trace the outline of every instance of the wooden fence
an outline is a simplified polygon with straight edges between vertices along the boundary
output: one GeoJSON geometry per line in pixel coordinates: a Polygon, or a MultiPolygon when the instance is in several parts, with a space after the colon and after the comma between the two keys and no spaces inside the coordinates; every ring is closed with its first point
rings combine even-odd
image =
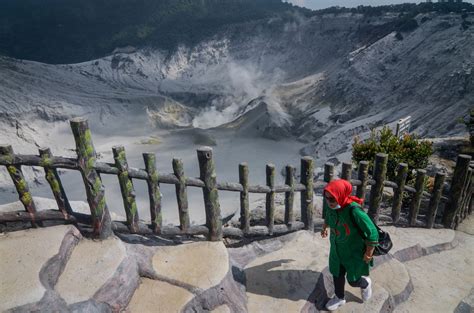
{"type": "MultiPolygon", "coordinates": [[[[266,185],[250,185],[248,177],[249,170],[246,163],[239,164],[239,183],[217,182],[212,148],[204,147],[197,150],[200,178],[191,178],[184,175],[182,160],[173,159],[173,174],[158,174],[155,155],[151,153],[143,154],[145,169],[136,169],[128,166],[125,150],[122,146],[112,147],[114,163],[98,162],[87,120],[75,117],[70,122],[76,145],[77,158],[53,156],[48,148],[41,148],[38,155],[16,155],[10,145],[0,145],[0,165],[6,166],[26,211],[0,213],[0,223],[17,222],[31,222],[33,227],[41,226],[42,222],[48,220],[60,220],[91,225],[95,237],[105,239],[115,231],[128,231],[132,233],[152,233],[164,235],[206,235],[209,241],[220,241],[223,236],[244,237],[280,234],[302,229],[313,230],[313,195],[315,191],[314,162],[311,157],[302,157],[299,183],[295,181],[295,167],[287,165],[285,184],[279,186],[275,182],[275,166],[271,164],[266,165],[266,185]],[[46,178],[52,189],[59,210],[37,211],[27,183],[23,175],[21,166],[37,166],[44,167],[46,178]],[[58,168],[80,171],[83,179],[91,215],[73,212],[57,171],[58,168]],[[118,176],[127,222],[112,222],[106,203],[100,174],[110,174],[118,176]],[[218,190],[240,192],[240,228],[222,226],[218,190]],[[180,226],[162,226],[162,220],[160,184],[175,184],[180,226]],[[187,196],[187,187],[197,187],[202,189],[204,199],[206,222],[203,226],[190,225],[187,196]],[[133,179],[146,180],[148,187],[151,220],[149,224],[140,223],[133,184],[133,179]],[[266,217],[265,226],[250,226],[249,193],[266,194],[266,217]],[[284,224],[275,225],[275,197],[277,193],[285,193],[285,211],[284,224]],[[294,221],[294,196],[297,191],[301,193],[301,221],[294,221]]],[[[432,194],[424,191],[425,170],[417,170],[415,187],[405,185],[408,172],[407,163],[398,165],[396,182],[386,180],[388,155],[377,153],[372,178],[368,178],[369,162],[363,161],[358,164],[357,179],[352,179],[353,167],[351,163],[342,163],[341,179],[349,180],[356,188],[356,195],[364,199],[370,185],[368,213],[375,222],[379,221],[380,207],[384,187],[391,187],[394,191],[392,206],[392,220],[395,225],[399,221],[404,191],[413,194],[409,210],[409,225],[416,226],[422,197],[430,198],[426,227],[433,227],[440,201],[447,201],[443,215],[444,227],[453,228],[472,212],[473,166],[470,156],[459,155],[447,196],[442,195],[446,174],[436,173],[432,194]]],[[[324,183],[334,179],[334,164],[326,163],[324,173],[324,183]]]]}

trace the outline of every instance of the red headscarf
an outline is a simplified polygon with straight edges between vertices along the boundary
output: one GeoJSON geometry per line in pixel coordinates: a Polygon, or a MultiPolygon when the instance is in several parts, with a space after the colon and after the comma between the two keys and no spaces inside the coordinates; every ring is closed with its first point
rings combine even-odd
{"type": "Polygon", "coordinates": [[[339,205],[343,208],[353,202],[358,202],[356,203],[362,204],[364,200],[357,197],[351,195],[353,189],[351,184],[347,180],[339,179],[338,180],[334,180],[328,183],[324,190],[333,196],[336,200],[339,205]]]}

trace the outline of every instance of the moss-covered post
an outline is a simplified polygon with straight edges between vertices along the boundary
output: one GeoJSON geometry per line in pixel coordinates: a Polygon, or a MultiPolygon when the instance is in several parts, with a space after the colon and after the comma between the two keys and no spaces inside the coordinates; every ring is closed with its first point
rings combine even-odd
{"type": "Polygon", "coordinates": [[[287,165],[285,169],[286,173],[285,184],[289,186],[290,187],[290,191],[289,192],[285,192],[285,223],[289,228],[294,222],[294,214],[293,210],[294,202],[294,189],[295,181],[294,177],[295,169],[292,165],[287,165]]]}
{"type": "Polygon", "coordinates": [[[463,189],[462,189],[460,198],[459,203],[459,209],[455,217],[454,225],[454,229],[457,229],[458,225],[462,222],[462,213],[464,209],[464,205],[466,200],[467,194],[467,190],[469,187],[471,170],[472,169],[468,168],[468,174],[467,172],[466,178],[463,184],[463,189]]]}
{"type": "Polygon", "coordinates": [[[385,178],[386,178],[387,169],[388,155],[383,153],[377,153],[375,161],[375,167],[374,173],[375,185],[371,187],[370,198],[370,202],[369,207],[368,214],[374,222],[374,223],[378,223],[379,215],[379,208],[382,198],[385,178]]]}
{"type": "Polygon", "coordinates": [[[87,119],[81,118],[75,118],[70,120],[70,124],[76,144],[76,149],[78,157],[78,162],[85,186],[87,198],[91,212],[93,232],[94,236],[101,239],[104,239],[112,235],[112,223],[105,199],[105,189],[98,173],[95,169],[96,157],[96,153],[92,141],[91,133],[88,124],[87,119]]]}
{"type": "Polygon", "coordinates": [[[244,234],[248,234],[250,227],[250,219],[249,200],[249,196],[248,189],[249,185],[248,176],[249,172],[248,168],[248,164],[244,162],[244,163],[239,164],[239,183],[242,185],[243,189],[240,193],[240,225],[242,230],[244,234]]]}
{"type": "Polygon", "coordinates": [[[203,193],[205,205],[206,217],[206,225],[209,229],[208,240],[213,241],[220,241],[222,238],[222,224],[219,200],[217,186],[217,181],[214,162],[213,159],[213,152],[211,147],[203,147],[197,150],[200,172],[200,179],[204,182],[203,193]]]}
{"type": "Polygon", "coordinates": [[[334,176],[334,164],[330,162],[326,162],[324,168],[324,180],[325,182],[329,182],[333,180],[334,176]]]}
{"type": "Polygon", "coordinates": [[[341,178],[350,182],[352,177],[352,163],[350,162],[343,162],[342,165],[341,178]]]}
{"type": "Polygon", "coordinates": [[[63,213],[65,217],[73,213],[73,212],[64,189],[57,171],[56,169],[52,167],[52,156],[51,152],[49,148],[39,148],[39,154],[42,160],[41,162],[44,169],[46,178],[51,188],[59,209],[63,213]]]}
{"type": "Polygon", "coordinates": [[[417,173],[415,185],[416,192],[413,196],[410,206],[409,217],[409,225],[412,226],[416,226],[416,222],[419,211],[422,196],[424,189],[424,183],[426,175],[426,170],[421,169],[417,169],[417,173]]]}
{"type": "Polygon", "coordinates": [[[358,167],[358,179],[361,183],[357,188],[356,192],[356,196],[362,199],[365,199],[368,180],[368,174],[369,162],[367,161],[360,161],[358,167]]]}
{"type": "Polygon", "coordinates": [[[456,166],[454,172],[448,197],[449,199],[446,205],[445,210],[443,217],[443,223],[446,228],[454,228],[455,218],[460,208],[461,204],[461,194],[467,177],[469,165],[472,156],[460,154],[462,155],[458,155],[456,166]]]}
{"type": "Polygon", "coordinates": [[[314,209],[313,201],[314,185],[314,178],[313,174],[314,170],[314,162],[312,158],[308,156],[306,156],[301,159],[301,183],[306,187],[304,191],[301,191],[301,218],[306,230],[314,231],[313,213],[314,209]]]}
{"type": "Polygon", "coordinates": [[[469,167],[468,172],[468,173],[465,184],[465,188],[463,192],[463,198],[460,211],[459,212],[460,222],[463,221],[466,216],[468,202],[470,201],[470,195],[472,194],[472,190],[471,186],[473,169],[469,167]]]}
{"type": "MultiPolygon", "coordinates": [[[[471,191],[467,205],[466,216],[470,215],[472,213],[474,201],[474,173],[471,177],[471,191]]],[[[471,165],[470,166],[473,171],[474,169],[474,162],[471,161],[471,165]]]]}
{"type": "Polygon", "coordinates": [[[128,226],[131,233],[136,233],[139,231],[138,220],[139,220],[137,207],[136,200],[135,201],[136,196],[132,180],[129,176],[128,170],[129,168],[124,147],[122,146],[116,146],[112,148],[115,166],[118,170],[118,176],[124,207],[126,214],[128,226]]]}
{"type": "Polygon", "coordinates": [[[398,166],[397,171],[396,181],[397,187],[394,191],[392,206],[392,221],[394,224],[398,222],[400,217],[401,208],[403,199],[403,194],[405,186],[408,173],[408,164],[404,163],[400,163],[398,166]]]}
{"type": "MultiPolygon", "coordinates": [[[[22,172],[20,165],[8,165],[7,169],[17,191],[20,199],[26,211],[33,217],[36,212],[36,207],[31,194],[29,190],[29,187],[22,172]]],[[[14,155],[12,147],[9,145],[0,145],[0,155],[8,158],[13,161],[14,155]]],[[[37,225],[41,226],[40,222],[36,223],[33,218],[31,225],[36,228],[37,225]]]]}
{"type": "Polygon", "coordinates": [[[267,185],[270,189],[270,192],[266,194],[266,223],[268,230],[269,235],[273,234],[274,223],[275,209],[275,194],[274,190],[275,184],[275,165],[271,164],[266,164],[266,181],[267,185]]]}
{"type": "Polygon", "coordinates": [[[470,135],[470,139],[471,147],[474,147],[474,108],[470,110],[470,119],[468,125],[468,127],[470,135]]]}
{"type": "Polygon", "coordinates": [[[144,153],[143,157],[145,165],[145,169],[148,174],[147,184],[149,197],[151,222],[152,229],[155,234],[160,234],[162,227],[161,198],[161,194],[159,186],[159,175],[156,166],[156,155],[153,153],[144,153]]]}
{"type": "Polygon", "coordinates": [[[185,232],[189,229],[190,221],[188,207],[188,203],[186,185],[186,178],[184,174],[184,168],[182,160],[174,158],[172,162],[173,171],[179,182],[180,183],[175,185],[176,194],[178,206],[180,225],[182,231],[185,232]]]}
{"type": "Polygon", "coordinates": [[[446,175],[445,173],[437,173],[435,177],[434,185],[432,193],[429,204],[429,209],[427,219],[427,228],[432,228],[434,224],[439,204],[441,196],[446,175]]]}

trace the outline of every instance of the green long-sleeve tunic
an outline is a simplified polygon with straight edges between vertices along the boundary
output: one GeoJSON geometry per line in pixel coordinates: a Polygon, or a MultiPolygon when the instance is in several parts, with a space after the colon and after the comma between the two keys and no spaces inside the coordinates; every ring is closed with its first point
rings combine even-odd
{"type": "Polygon", "coordinates": [[[324,200],[323,211],[325,221],[330,229],[330,244],[329,267],[331,274],[337,277],[339,276],[340,267],[341,263],[347,271],[347,280],[350,282],[357,281],[361,276],[365,276],[369,274],[369,265],[373,267],[373,260],[368,264],[364,262],[363,258],[367,245],[372,246],[378,245],[378,233],[376,228],[367,214],[365,213],[357,202],[353,202],[345,207],[337,210],[330,209],[324,200]],[[365,238],[362,237],[358,229],[354,224],[355,221],[363,233],[365,238]],[[353,219],[349,216],[353,213],[353,219]]]}

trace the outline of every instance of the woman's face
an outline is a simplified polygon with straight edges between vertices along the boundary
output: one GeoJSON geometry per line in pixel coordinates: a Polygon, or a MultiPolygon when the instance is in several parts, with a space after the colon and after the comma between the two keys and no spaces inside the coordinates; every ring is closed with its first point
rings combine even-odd
{"type": "Polygon", "coordinates": [[[325,191],[324,196],[328,205],[331,209],[335,209],[338,205],[337,201],[330,193],[326,192],[325,191]]]}

